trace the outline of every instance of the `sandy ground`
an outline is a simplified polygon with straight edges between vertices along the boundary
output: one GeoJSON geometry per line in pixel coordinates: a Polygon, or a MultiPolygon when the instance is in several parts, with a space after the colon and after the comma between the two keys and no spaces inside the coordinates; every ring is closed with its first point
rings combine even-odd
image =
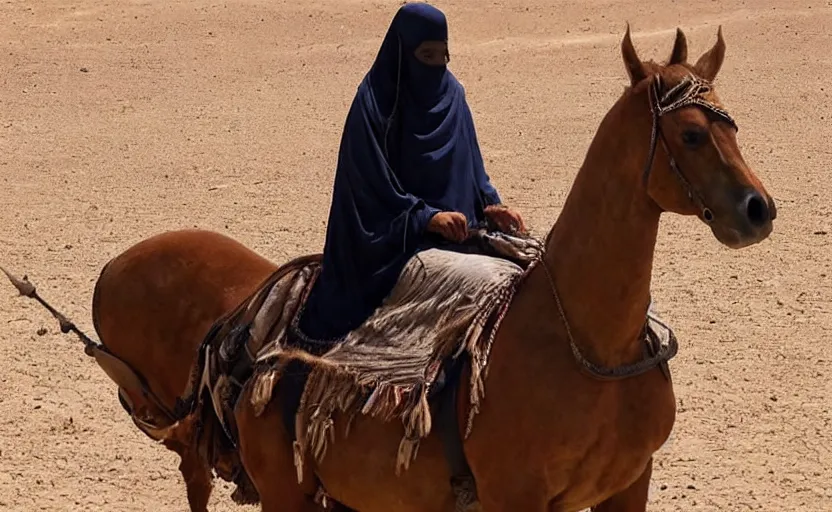
{"type": "MultiPolygon", "coordinates": [[[[599,121],[627,83],[618,47],[626,19],[631,21],[642,57],[666,58],[677,24],[686,29],[694,58],[714,43],[717,24],[723,24],[729,50],[718,83],[720,94],[740,124],[739,139],[746,157],[779,203],[779,218],[770,241],[739,252],[722,248],[699,222],[669,216],[663,221],[654,276],[655,296],[661,312],[676,326],[682,349],[672,365],[680,413],[671,439],[657,457],[650,509],[658,511],[832,511],[830,404],[832,300],[829,164],[831,149],[832,3],[827,1],[693,0],[683,2],[508,0],[504,2],[442,1],[451,23],[452,67],[467,88],[490,174],[504,196],[542,235],[555,219],[599,121]]],[[[89,309],[93,284],[103,263],[131,244],[166,229],[196,226],[224,232],[278,262],[321,247],[340,130],[355,87],[371,62],[398,2],[377,0],[239,1],[87,0],[11,1],[0,5],[0,264],[31,276],[44,295],[91,332],[89,309]]],[[[119,407],[113,386],[72,338],[62,336],[46,313],[0,282],[0,510],[187,510],[175,456],[144,438],[119,407]]],[[[223,486],[214,496],[211,510],[236,510],[223,486]]]]}

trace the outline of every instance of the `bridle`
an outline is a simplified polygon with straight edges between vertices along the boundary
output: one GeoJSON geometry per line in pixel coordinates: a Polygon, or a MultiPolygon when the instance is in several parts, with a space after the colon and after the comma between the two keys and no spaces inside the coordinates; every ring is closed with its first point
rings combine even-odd
{"type": "MultiPolygon", "coordinates": [[[[711,112],[737,130],[737,125],[731,116],[725,110],[709,101],[704,96],[713,90],[712,83],[690,73],[678,84],[662,94],[662,80],[660,75],[656,73],[650,80],[648,95],[652,118],[651,138],[649,151],[642,178],[646,189],[655,157],[657,141],[661,141],[669,160],[670,166],[683,185],[690,200],[694,201],[700,209],[700,214],[703,221],[710,223],[713,219],[713,213],[707,206],[701,196],[693,187],[678,165],[670,150],[660,125],[661,117],[670,112],[689,106],[699,106],[711,112]]],[[[551,273],[542,256],[540,262],[548,278],[558,309],[559,314],[564,325],[572,354],[579,366],[591,376],[600,380],[619,380],[640,375],[657,367],[661,368],[666,378],[670,379],[667,362],[675,356],[678,350],[678,342],[671,328],[653,315],[649,306],[643,333],[647,355],[641,360],[632,364],[609,368],[598,366],[584,356],[574,338],[551,273]],[[667,342],[663,343],[660,336],[655,332],[656,328],[664,329],[667,334],[667,342]]]]}
{"type": "Polygon", "coordinates": [[[712,210],[708,207],[702,197],[692,186],[690,182],[679,167],[669,148],[660,123],[660,118],[669,112],[693,105],[701,107],[711,112],[738,131],[738,127],[732,117],[722,108],[707,100],[704,96],[713,90],[712,83],[702,78],[689,74],[678,84],[661,95],[662,81],[661,75],[655,74],[651,79],[648,90],[649,103],[652,115],[652,126],[650,147],[642,178],[645,188],[647,187],[656,151],[657,140],[661,140],[662,144],[669,159],[670,166],[686,191],[688,198],[696,204],[700,212],[700,218],[707,223],[712,222],[714,218],[712,210]]]}

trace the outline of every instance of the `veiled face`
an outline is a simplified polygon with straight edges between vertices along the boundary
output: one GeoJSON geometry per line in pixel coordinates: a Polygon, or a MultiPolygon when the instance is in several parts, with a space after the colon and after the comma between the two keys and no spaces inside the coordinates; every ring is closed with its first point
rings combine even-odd
{"type": "Polygon", "coordinates": [[[447,64],[450,60],[447,42],[441,41],[423,41],[414,52],[415,57],[421,62],[427,65],[439,67],[447,64]]]}

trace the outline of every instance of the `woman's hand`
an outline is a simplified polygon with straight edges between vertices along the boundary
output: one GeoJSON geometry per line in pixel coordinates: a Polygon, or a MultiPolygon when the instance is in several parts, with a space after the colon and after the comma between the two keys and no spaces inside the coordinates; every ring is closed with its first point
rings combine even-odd
{"type": "Polygon", "coordinates": [[[439,235],[448,240],[459,243],[464,242],[468,236],[468,225],[467,220],[464,214],[456,212],[439,212],[432,217],[427,227],[428,231],[439,235]]]}
{"type": "Polygon", "coordinates": [[[492,205],[485,208],[484,212],[487,218],[497,226],[499,230],[509,234],[526,234],[526,228],[522,218],[519,213],[503,205],[492,205]]]}

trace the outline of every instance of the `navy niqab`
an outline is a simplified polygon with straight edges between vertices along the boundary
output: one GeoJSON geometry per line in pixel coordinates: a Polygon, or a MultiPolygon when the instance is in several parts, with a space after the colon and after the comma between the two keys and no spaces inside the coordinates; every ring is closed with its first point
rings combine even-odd
{"type": "Polygon", "coordinates": [[[392,22],[373,65],[359,86],[346,120],[338,160],[323,256],[322,270],[307,301],[299,326],[308,344],[313,339],[329,343],[343,336],[366,320],[390,292],[405,264],[417,251],[442,244],[442,239],[425,231],[431,219],[439,211],[456,211],[464,214],[472,227],[482,225],[485,206],[499,203],[500,199],[485,171],[472,119],[463,88],[446,66],[430,66],[417,59],[414,52],[424,41],[447,41],[448,30],[444,13],[425,3],[409,3],[400,8],[392,22]]]}

